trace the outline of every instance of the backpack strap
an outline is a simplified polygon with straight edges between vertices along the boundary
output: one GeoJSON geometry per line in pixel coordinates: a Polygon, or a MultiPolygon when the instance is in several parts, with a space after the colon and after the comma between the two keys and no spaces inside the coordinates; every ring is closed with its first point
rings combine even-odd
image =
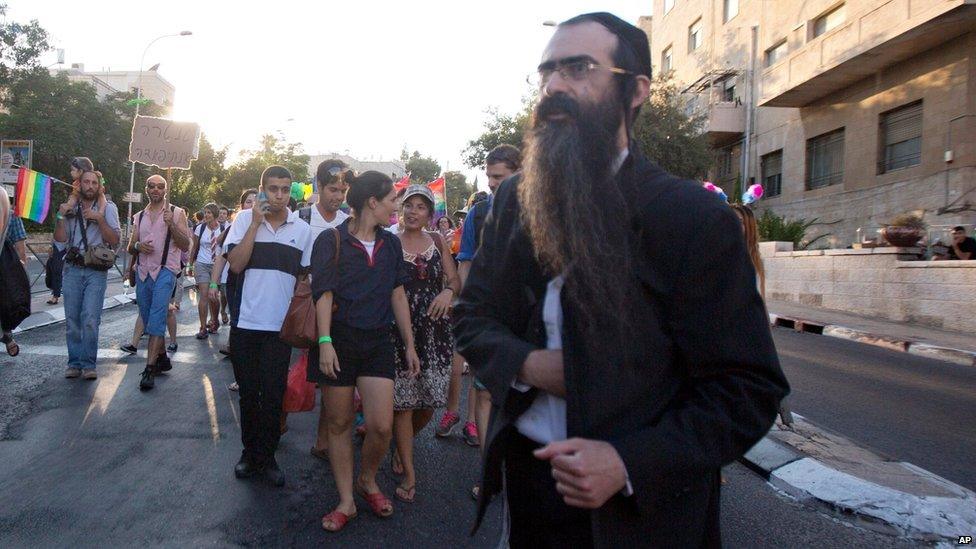
{"type": "Polygon", "coordinates": [[[299,215],[302,220],[309,224],[311,219],[311,206],[307,206],[299,209],[299,215]]]}
{"type": "MultiPolygon", "coordinates": [[[[168,259],[168,255],[172,238],[171,231],[168,226],[164,247],[162,253],[161,264],[161,268],[165,268],[168,259]]],[[[175,206],[170,203],[170,212],[175,212],[175,206]]]]}

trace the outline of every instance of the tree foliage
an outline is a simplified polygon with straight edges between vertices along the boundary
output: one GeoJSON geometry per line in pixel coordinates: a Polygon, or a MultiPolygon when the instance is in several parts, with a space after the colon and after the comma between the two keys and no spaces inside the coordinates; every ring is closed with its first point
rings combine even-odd
{"type": "Polygon", "coordinates": [[[309,155],[303,153],[301,143],[286,143],[269,134],[263,136],[261,140],[261,148],[253,151],[243,151],[240,159],[226,170],[226,178],[222,185],[217,185],[213,197],[219,203],[230,206],[235,205],[244,189],[257,187],[260,183],[260,176],[264,169],[271,165],[282,165],[290,171],[295,181],[309,181],[308,169],[309,155]]]}
{"type": "Polygon", "coordinates": [[[466,201],[472,190],[471,186],[467,183],[465,175],[458,171],[449,171],[444,173],[446,192],[446,206],[448,215],[453,216],[454,212],[464,207],[466,201]]]}
{"type": "Polygon", "coordinates": [[[421,155],[418,151],[414,151],[406,161],[406,169],[410,175],[411,183],[420,184],[425,184],[430,182],[437,178],[441,172],[441,167],[437,161],[430,157],[421,155]]]}
{"type": "Polygon", "coordinates": [[[685,108],[685,103],[676,85],[670,78],[669,73],[653,79],[650,98],[644,105],[634,125],[635,138],[642,152],[666,171],[677,176],[689,178],[703,178],[712,164],[713,158],[705,135],[702,131],[706,116],[699,114],[687,114],[685,108]]]}
{"type": "MultiPolygon", "coordinates": [[[[32,71],[39,68],[39,59],[40,55],[50,49],[47,33],[35,19],[27,23],[12,22],[3,20],[0,24],[0,86],[5,86],[20,73],[32,71]]],[[[7,9],[6,3],[0,3],[0,18],[5,18],[7,9]]]]}
{"type": "Polygon", "coordinates": [[[496,107],[488,108],[485,112],[487,119],[484,123],[484,132],[477,138],[470,141],[463,152],[465,164],[471,168],[478,168],[483,167],[487,155],[492,149],[501,144],[509,144],[522,149],[524,134],[530,123],[532,113],[538,94],[530,94],[523,98],[523,106],[518,112],[511,114],[500,113],[496,107]]]}
{"type": "MultiPolygon", "coordinates": [[[[185,208],[191,213],[198,211],[208,202],[215,199],[222,184],[225,180],[227,171],[224,167],[227,154],[227,148],[215,149],[204,134],[200,138],[198,158],[192,162],[189,170],[177,170],[172,172],[169,196],[171,202],[185,208]]],[[[234,197],[231,201],[221,203],[232,208],[236,207],[238,197],[234,197]]]]}

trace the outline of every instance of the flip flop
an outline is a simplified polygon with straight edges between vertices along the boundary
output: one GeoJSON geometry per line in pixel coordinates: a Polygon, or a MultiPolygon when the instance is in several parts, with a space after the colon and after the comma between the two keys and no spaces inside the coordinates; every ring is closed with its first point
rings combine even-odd
{"type": "Polygon", "coordinates": [[[416,491],[416,487],[417,486],[413,485],[409,487],[396,486],[398,487],[395,490],[395,497],[399,500],[405,503],[412,504],[415,500],[416,491]]]}
{"type": "Polygon", "coordinates": [[[354,512],[350,516],[337,510],[335,510],[322,517],[321,522],[323,529],[329,532],[335,533],[341,531],[351,519],[356,518],[358,514],[354,512]],[[333,527],[329,528],[326,524],[327,521],[332,523],[333,527]]]}
{"type": "Polygon", "coordinates": [[[401,460],[397,451],[394,448],[391,458],[391,468],[393,473],[397,475],[404,475],[404,468],[401,460]]]}
{"type": "Polygon", "coordinates": [[[366,492],[364,488],[357,482],[356,493],[366,501],[374,515],[380,518],[386,518],[391,517],[394,511],[392,503],[382,492],[378,492],[370,494],[366,492]]]}
{"type": "Polygon", "coordinates": [[[208,338],[209,334],[206,329],[202,329],[195,335],[196,339],[200,340],[204,340],[208,338]]]}

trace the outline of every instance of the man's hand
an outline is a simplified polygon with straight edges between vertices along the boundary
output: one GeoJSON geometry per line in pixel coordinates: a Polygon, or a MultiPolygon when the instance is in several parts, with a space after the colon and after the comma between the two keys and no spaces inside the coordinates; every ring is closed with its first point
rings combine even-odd
{"type": "Polygon", "coordinates": [[[252,216],[252,226],[260,226],[265,220],[265,210],[267,202],[266,200],[264,201],[259,201],[251,208],[252,216]]]}
{"type": "Polygon", "coordinates": [[[537,350],[531,352],[527,357],[519,373],[518,380],[532,386],[559,397],[564,397],[566,393],[562,350],[537,350]]]}
{"type": "Polygon", "coordinates": [[[58,209],[58,213],[59,213],[63,216],[69,215],[67,214],[72,211],[71,207],[66,203],[62,203],[59,207],[58,209]]]}
{"type": "Polygon", "coordinates": [[[137,242],[138,246],[137,251],[141,254],[150,255],[155,252],[155,248],[150,243],[139,241],[141,242],[137,242]]]}
{"type": "Polygon", "coordinates": [[[89,209],[85,208],[82,214],[84,219],[88,221],[93,221],[97,223],[101,223],[104,218],[104,213],[97,209],[89,209]]]}
{"type": "Polygon", "coordinates": [[[163,218],[164,222],[168,228],[172,228],[174,216],[173,212],[169,210],[167,205],[163,212],[163,218]]]}
{"type": "Polygon", "coordinates": [[[597,509],[627,486],[626,468],[615,447],[604,441],[574,438],[564,441],[554,442],[534,451],[536,458],[550,461],[557,491],[562,495],[565,503],[570,506],[587,509],[597,509]]]}

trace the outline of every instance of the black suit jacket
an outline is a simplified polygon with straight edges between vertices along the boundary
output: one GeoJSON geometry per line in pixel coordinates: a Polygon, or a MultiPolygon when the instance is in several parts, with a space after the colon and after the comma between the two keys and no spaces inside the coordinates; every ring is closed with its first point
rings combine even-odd
{"type": "MultiPolygon", "coordinates": [[[[695,182],[674,178],[633,151],[616,177],[631,192],[635,272],[644,290],[641,301],[632,305],[644,311],[642,325],[643,345],[595,359],[586,356],[573,304],[562,298],[568,436],[607,440],[619,451],[634,489],[632,497],[616,496],[591,514],[595,546],[719,546],[719,469],[744,454],[772,426],[779,402],[789,389],[779,365],[763,303],[756,286],[756,275],[746,251],[741,223],[729,206],[695,182]],[[620,366],[623,356],[640,348],[636,369],[620,366]]],[[[455,316],[458,349],[491,393],[493,408],[486,444],[477,529],[489,500],[502,489],[502,457],[516,418],[529,407],[536,392],[521,393],[511,387],[528,353],[546,346],[541,307],[549,276],[541,271],[520,219],[516,177],[499,188],[455,316]]]]}

